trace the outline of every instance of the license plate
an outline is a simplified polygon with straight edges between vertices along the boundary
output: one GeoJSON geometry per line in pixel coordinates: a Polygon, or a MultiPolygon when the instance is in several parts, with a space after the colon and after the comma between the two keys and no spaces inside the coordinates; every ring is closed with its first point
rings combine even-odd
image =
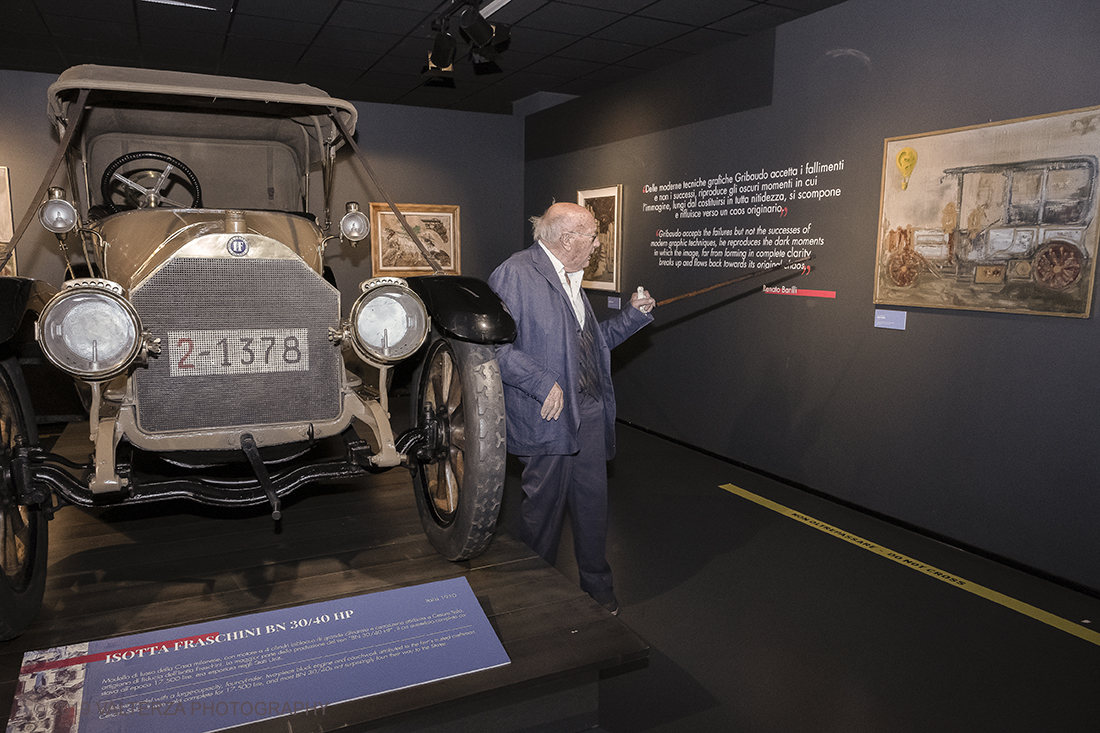
{"type": "Polygon", "coordinates": [[[168,331],[168,352],[171,376],[245,375],[274,372],[309,371],[308,329],[292,329],[205,330],[168,331]]]}

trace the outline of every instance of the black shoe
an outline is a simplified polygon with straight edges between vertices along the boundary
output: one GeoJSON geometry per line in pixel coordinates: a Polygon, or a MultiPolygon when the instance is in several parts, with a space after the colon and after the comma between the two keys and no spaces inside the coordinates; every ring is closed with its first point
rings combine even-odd
{"type": "Polygon", "coordinates": [[[619,615],[619,604],[615,595],[611,589],[590,592],[591,597],[595,600],[614,616],[619,615]]]}

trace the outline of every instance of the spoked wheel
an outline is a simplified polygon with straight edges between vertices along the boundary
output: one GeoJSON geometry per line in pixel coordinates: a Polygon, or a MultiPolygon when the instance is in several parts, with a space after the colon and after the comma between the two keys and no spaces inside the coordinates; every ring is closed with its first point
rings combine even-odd
{"type": "Polygon", "coordinates": [[[892,254],[887,263],[887,271],[891,280],[899,287],[909,287],[916,282],[923,264],[923,257],[911,250],[901,250],[892,254]]]}
{"type": "Polygon", "coordinates": [[[421,463],[415,472],[414,481],[418,510],[428,539],[440,554],[452,561],[471,559],[484,551],[491,541],[502,499],[506,454],[504,401],[498,366],[491,346],[441,338],[432,342],[414,385],[413,404],[421,428],[432,434],[430,461],[421,463]]]}
{"type": "Polygon", "coordinates": [[[1034,261],[1034,277],[1036,281],[1053,290],[1064,290],[1078,281],[1085,268],[1085,260],[1083,255],[1077,247],[1070,243],[1062,241],[1054,241],[1045,245],[1037,254],[1034,261]]]}
{"type": "Polygon", "coordinates": [[[45,516],[39,508],[18,505],[13,470],[16,446],[37,444],[37,430],[30,420],[29,400],[17,360],[10,357],[0,361],[0,572],[0,639],[10,639],[20,634],[32,621],[40,608],[44,591],[47,561],[47,528],[45,516]]]}

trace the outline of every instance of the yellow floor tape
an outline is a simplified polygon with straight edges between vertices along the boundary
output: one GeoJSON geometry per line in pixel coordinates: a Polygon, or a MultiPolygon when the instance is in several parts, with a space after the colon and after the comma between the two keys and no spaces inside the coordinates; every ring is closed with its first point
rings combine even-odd
{"type": "Polygon", "coordinates": [[[1100,645],[1100,633],[980,585],[938,569],[840,529],[730,484],[724,484],[720,488],[771,510],[898,563],[1027,616],[1096,645],[1100,645]]]}

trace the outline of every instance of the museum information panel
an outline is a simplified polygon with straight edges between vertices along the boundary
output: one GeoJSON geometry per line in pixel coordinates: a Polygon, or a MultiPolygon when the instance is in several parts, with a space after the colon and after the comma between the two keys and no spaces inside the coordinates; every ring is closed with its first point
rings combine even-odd
{"type": "Polygon", "coordinates": [[[510,660],[464,577],[439,582],[187,626],[26,653],[7,731],[63,731],[86,733],[159,730],[186,733],[204,733],[256,721],[290,715],[323,715],[330,705],[504,665],[510,660]]]}

